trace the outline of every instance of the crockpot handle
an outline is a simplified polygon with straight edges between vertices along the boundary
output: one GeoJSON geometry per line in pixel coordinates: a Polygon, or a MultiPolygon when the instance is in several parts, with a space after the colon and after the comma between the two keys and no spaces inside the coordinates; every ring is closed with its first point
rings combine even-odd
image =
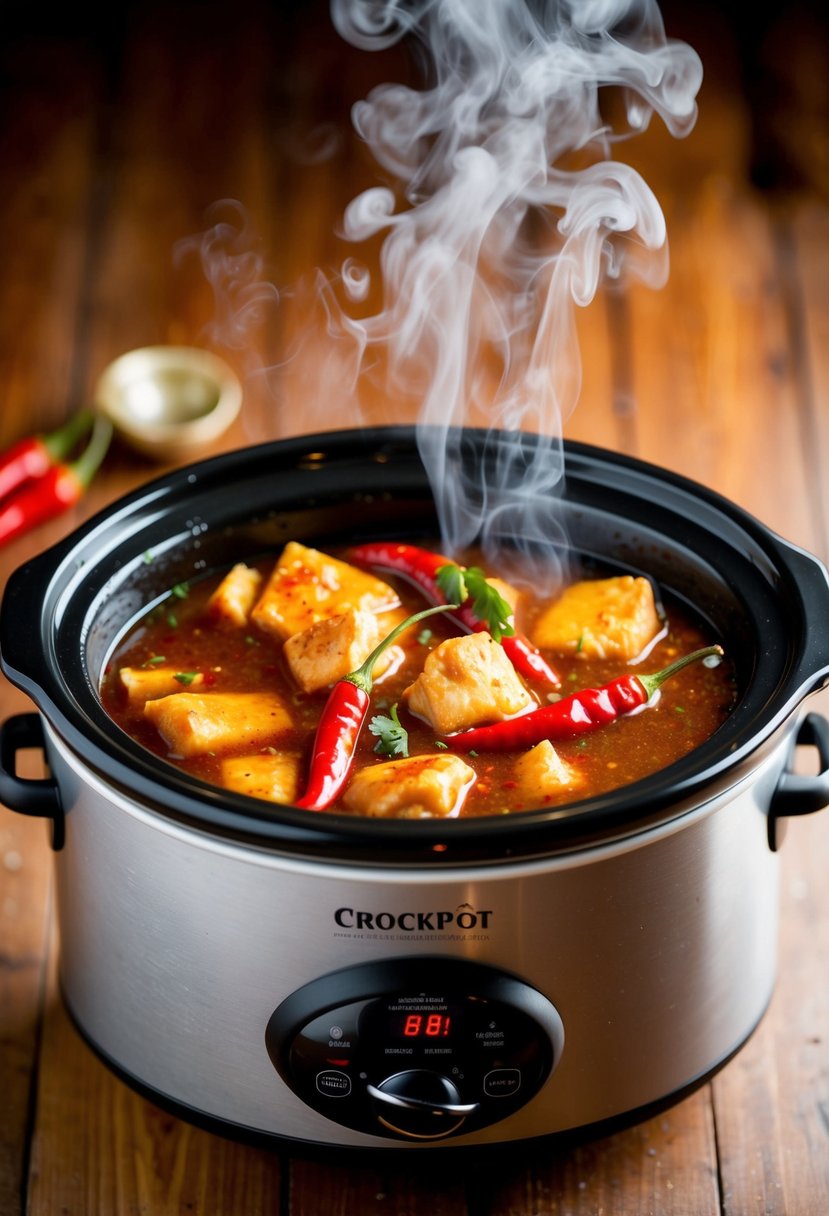
{"type": "Polygon", "coordinates": [[[5,721],[0,729],[0,800],[10,809],[23,814],[44,817],[52,820],[52,848],[57,851],[63,847],[65,836],[64,814],[57,784],[52,778],[26,779],[18,776],[16,770],[16,759],[18,751],[33,748],[44,749],[44,738],[42,724],[39,714],[31,712],[13,716],[5,721]]]}
{"type": "Polygon", "coordinates": [[[803,775],[793,772],[788,764],[783,771],[771,800],[768,820],[769,842],[772,850],[776,850],[782,842],[784,825],[778,823],[778,819],[812,813],[829,805],[829,721],[820,714],[810,712],[801,722],[794,740],[794,748],[801,746],[812,746],[817,749],[821,770],[815,775],[803,775]]]}

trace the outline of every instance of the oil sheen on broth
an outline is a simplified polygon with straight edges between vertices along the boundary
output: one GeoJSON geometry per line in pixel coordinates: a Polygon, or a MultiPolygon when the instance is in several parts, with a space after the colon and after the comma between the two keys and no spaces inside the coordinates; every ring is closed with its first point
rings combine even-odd
{"type": "MultiPolygon", "coordinates": [[[[126,733],[164,760],[207,782],[273,802],[290,803],[303,793],[316,726],[334,680],[354,669],[392,625],[429,605],[420,590],[400,576],[349,564],[349,551],[317,550],[291,543],[284,552],[176,587],[127,631],[108,663],[100,691],[104,708],[126,733]],[[343,605],[356,599],[348,579],[351,568],[379,581],[389,594],[370,596],[373,634],[361,639],[352,629],[343,637],[343,605]],[[193,705],[208,712],[221,705],[225,720],[203,733],[176,734],[174,709],[187,718],[193,705]],[[339,655],[340,668],[322,686],[314,658],[327,645],[339,655]],[[336,623],[311,635],[304,632],[322,619],[336,623]],[[307,659],[304,669],[289,660],[292,652],[307,659]],[[268,596],[277,605],[269,616],[268,596]],[[238,708],[240,728],[232,726],[238,708]]],[[[566,804],[624,786],[677,760],[706,740],[723,722],[735,702],[733,675],[727,659],[714,667],[694,662],[664,684],[649,706],[574,738],[557,740],[530,760],[527,751],[463,755],[467,775],[456,789],[405,793],[414,758],[452,755],[440,736],[444,726],[418,715],[423,705],[409,694],[430,655],[447,639],[465,636],[449,618],[440,613],[409,629],[393,646],[385,672],[378,667],[368,718],[357,744],[349,791],[330,809],[345,813],[409,817],[501,815],[566,804]],[[368,728],[370,719],[394,717],[393,709],[405,733],[405,755],[377,754],[382,737],[368,728]],[[369,771],[394,764],[391,797],[357,794],[369,771]]],[[[597,572],[568,590],[567,611],[550,612],[551,605],[523,592],[515,605],[515,625],[538,645],[561,679],[557,688],[516,677],[526,706],[548,703],[626,673],[652,673],[714,640],[686,608],[657,592],[658,623],[637,639],[626,597],[634,583],[642,594],[641,581],[597,572]],[[595,645],[598,589],[612,593],[624,635],[617,648],[612,629],[595,645]]],[[[431,784],[446,782],[436,762],[431,784]]],[[[479,564],[479,555],[467,554],[466,565],[479,564]]]]}

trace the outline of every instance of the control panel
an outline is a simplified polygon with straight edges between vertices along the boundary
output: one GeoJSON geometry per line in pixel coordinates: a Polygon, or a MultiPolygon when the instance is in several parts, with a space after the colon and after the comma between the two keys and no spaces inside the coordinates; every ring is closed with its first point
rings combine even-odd
{"type": "Polygon", "coordinates": [[[292,993],[272,1014],[265,1033],[268,1054],[281,1077],[302,1100],[331,1120],[354,1129],[400,1139],[435,1140],[494,1123],[515,1112],[536,1094],[557,1064],[563,1047],[563,1026],[554,1005],[536,989],[504,971],[467,960],[423,957],[352,966],[323,976],[292,993]]]}

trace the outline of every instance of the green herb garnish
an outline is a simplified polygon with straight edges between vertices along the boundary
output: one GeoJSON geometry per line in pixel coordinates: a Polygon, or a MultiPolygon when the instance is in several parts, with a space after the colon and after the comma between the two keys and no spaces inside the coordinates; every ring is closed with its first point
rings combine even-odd
{"type": "Polygon", "coordinates": [[[436,582],[449,601],[462,604],[471,598],[471,609],[476,618],[484,623],[495,641],[500,642],[503,637],[515,634],[511,621],[513,609],[488,580],[483,570],[475,566],[464,569],[452,563],[439,568],[436,573],[436,582]]]}
{"type": "Polygon", "coordinates": [[[390,716],[382,715],[374,715],[369,724],[369,731],[377,737],[378,741],[373,750],[377,753],[392,756],[408,757],[408,733],[399,720],[396,703],[390,708],[390,716]]]}
{"type": "Polygon", "coordinates": [[[195,670],[190,672],[178,672],[174,674],[174,679],[183,685],[188,686],[201,674],[195,670]]]}
{"type": "Polygon", "coordinates": [[[436,575],[436,582],[448,600],[454,603],[463,603],[468,597],[469,593],[464,576],[464,571],[457,565],[449,563],[438,568],[436,575]]]}

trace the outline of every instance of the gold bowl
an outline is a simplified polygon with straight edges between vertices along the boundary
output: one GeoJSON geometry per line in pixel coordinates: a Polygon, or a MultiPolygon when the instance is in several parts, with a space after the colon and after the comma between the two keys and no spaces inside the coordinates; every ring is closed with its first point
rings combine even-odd
{"type": "Polygon", "coordinates": [[[107,367],[96,385],[93,403],[98,412],[109,418],[116,430],[132,447],[155,460],[164,461],[186,460],[204,451],[230,427],[239,412],[242,396],[241,383],[228,365],[215,354],[198,348],[182,346],[153,346],[132,350],[119,357],[107,367]]]}

